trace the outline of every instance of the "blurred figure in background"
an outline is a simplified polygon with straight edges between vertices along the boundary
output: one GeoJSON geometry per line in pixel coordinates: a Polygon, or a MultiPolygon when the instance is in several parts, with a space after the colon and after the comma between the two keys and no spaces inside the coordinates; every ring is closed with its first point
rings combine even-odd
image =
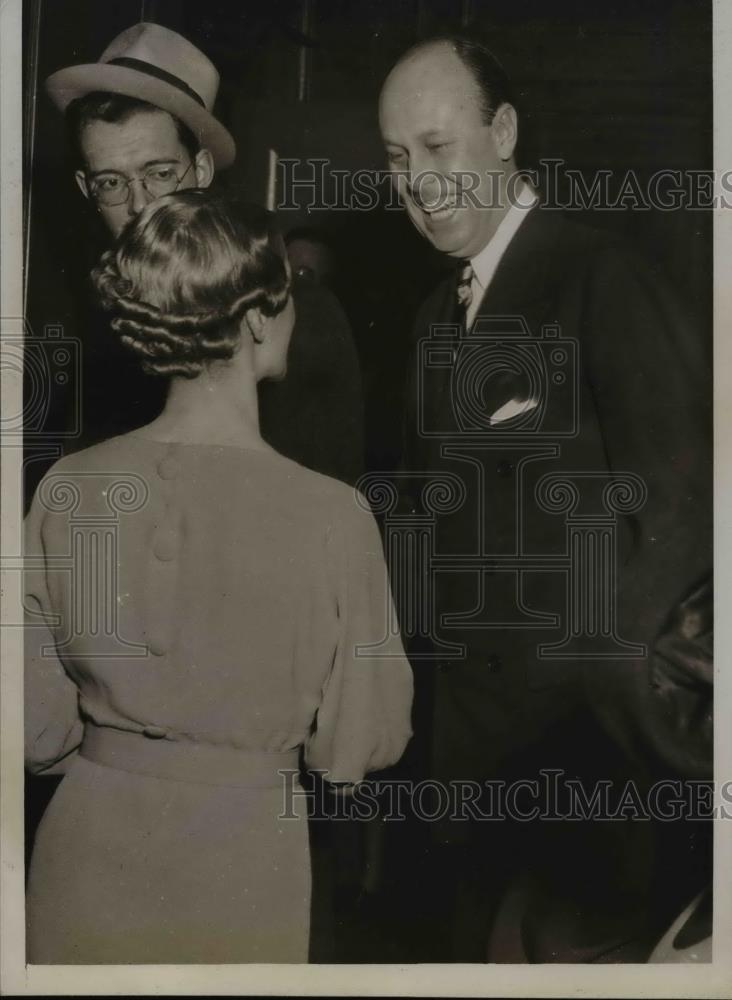
{"type": "Polygon", "coordinates": [[[334,251],[329,239],[321,231],[307,227],[293,229],[288,232],[285,239],[289,260],[294,274],[315,284],[330,286],[334,275],[335,268],[334,251]]]}

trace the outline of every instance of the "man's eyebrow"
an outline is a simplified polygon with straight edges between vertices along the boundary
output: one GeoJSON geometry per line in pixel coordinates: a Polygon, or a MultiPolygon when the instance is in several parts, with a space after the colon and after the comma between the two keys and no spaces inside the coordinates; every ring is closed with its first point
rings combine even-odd
{"type": "MultiPolygon", "coordinates": [[[[180,164],[181,160],[180,157],[171,156],[173,157],[162,158],[150,160],[145,162],[140,169],[145,170],[151,167],[165,165],[173,163],[180,164]]],[[[98,170],[89,172],[90,177],[95,177],[104,174],[116,174],[121,176],[125,176],[123,171],[117,170],[113,168],[102,168],[98,170]]]]}
{"type": "Polygon", "coordinates": [[[172,157],[162,158],[150,160],[143,165],[143,169],[152,166],[169,164],[170,163],[181,163],[181,158],[173,156],[172,157]]]}
{"type": "MultiPolygon", "coordinates": [[[[445,138],[448,134],[447,129],[439,129],[433,128],[424,131],[416,137],[421,140],[426,140],[438,138],[445,138]]],[[[406,148],[400,143],[387,137],[384,137],[383,141],[386,146],[396,146],[400,148],[406,148]]]]}

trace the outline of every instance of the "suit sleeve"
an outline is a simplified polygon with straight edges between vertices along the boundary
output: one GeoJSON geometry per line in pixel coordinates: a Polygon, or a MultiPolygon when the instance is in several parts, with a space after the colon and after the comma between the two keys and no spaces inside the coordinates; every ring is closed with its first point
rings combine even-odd
{"type": "Polygon", "coordinates": [[[37,494],[24,525],[25,544],[24,600],[25,616],[24,643],[24,723],[26,768],[35,774],[63,774],[82,741],[83,727],[78,708],[78,689],[66,672],[56,650],[56,641],[52,630],[56,617],[49,593],[47,579],[47,553],[44,541],[44,513],[37,494]]]}
{"type": "Polygon", "coordinates": [[[329,542],[336,583],[337,607],[340,629],[332,667],[324,689],[314,731],[307,745],[306,757],[309,767],[325,770],[328,781],[356,783],[368,772],[390,766],[399,760],[411,736],[412,674],[399,638],[380,536],[372,514],[359,505],[355,493],[345,513],[335,524],[329,542]]]}
{"type": "MultiPolygon", "coordinates": [[[[712,474],[711,379],[702,338],[685,317],[681,305],[662,277],[640,260],[616,248],[605,251],[591,273],[584,319],[583,359],[601,426],[609,469],[615,474],[633,473],[643,481],[647,495],[642,508],[621,520],[617,584],[618,625],[623,639],[644,644],[649,653],[673,609],[697,579],[710,569],[712,558],[712,474]]],[[[586,691],[606,726],[634,756],[643,755],[663,737],[663,710],[646,656],[632,661],[591,662],[585,669],[586,691]]]]}

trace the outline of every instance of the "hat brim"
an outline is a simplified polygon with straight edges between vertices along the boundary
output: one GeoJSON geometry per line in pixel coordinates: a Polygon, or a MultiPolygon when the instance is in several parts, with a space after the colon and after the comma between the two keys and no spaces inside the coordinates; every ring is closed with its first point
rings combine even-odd
{"type": "Polygon", "coordinates": [[[229,131],[201,105],[173,85],[134,69],[102,63],[96,63],[70,67],[60,70],[48,77],[45,83],[47,93],[59,110],[64,111],[71,101],[96,91],[116,93],[145,101],[179,118],[197,137],[202,147],[210,151],[217,169],[224,169],[233,163],[236,153],[235,143],[229,131]]]}

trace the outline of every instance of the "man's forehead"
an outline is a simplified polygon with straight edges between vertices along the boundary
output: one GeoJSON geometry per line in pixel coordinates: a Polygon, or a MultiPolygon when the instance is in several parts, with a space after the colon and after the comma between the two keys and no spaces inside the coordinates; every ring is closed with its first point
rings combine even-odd
{"type": "Polygon", "coordinates": [[[458,56],[449,47],[441,46],[421,51],[395,67],[385,83],[381,98],[381,118],[385,123],[394,117],[410,116],[413,127],[419,127],[413,116],[426,120],[448,119],[464,110],[474,111],[479,103],[479,90],[473,75],[458,56]]]}
{"type": "Polygon", "coordinates": [[[98,119],[91,121],[84,127],[80,137],[81,148],[88,168],[94,171],[120,169],[126,167],[138,167],[157,160],[182,160],[187,153],[180,139],[173,117],[166,112],[157,110],[149,112],[137,112],[120,122],[108,122],[98,119]]]}

